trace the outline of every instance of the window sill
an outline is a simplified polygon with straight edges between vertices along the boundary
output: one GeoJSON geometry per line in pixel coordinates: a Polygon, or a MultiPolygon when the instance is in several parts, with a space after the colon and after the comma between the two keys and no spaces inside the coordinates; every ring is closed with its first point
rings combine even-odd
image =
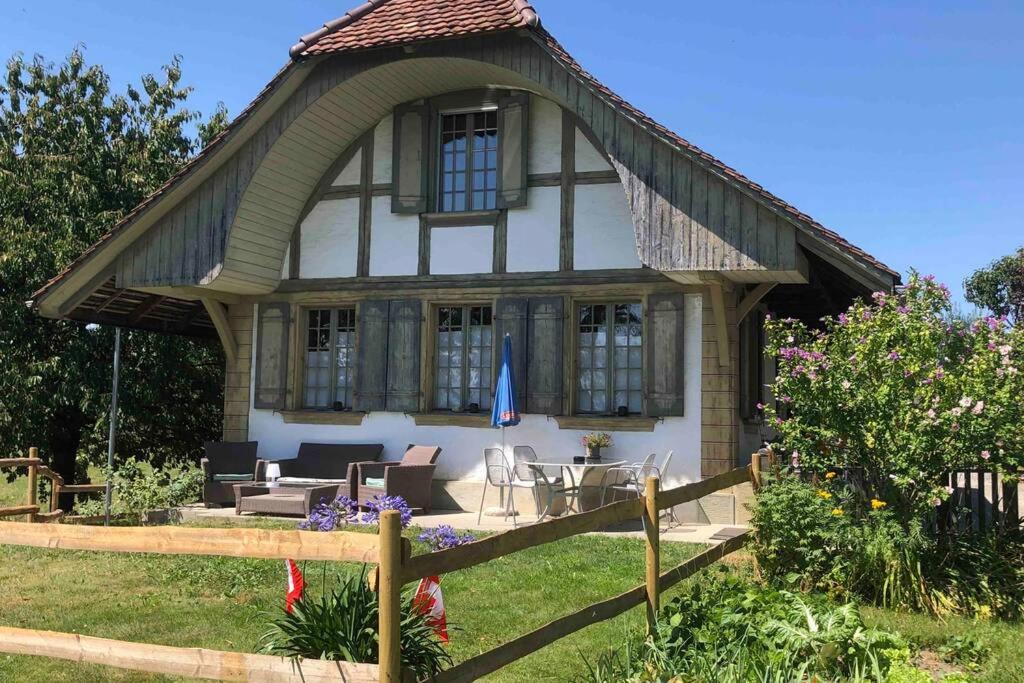
{"type": "Polygon", "coordinates": [[[587,416],[575,415],[573,416],[553,416],[560,429],[587,430],[601,430],[613,432],[653,432],[659,418],[639,416],[622,417],[614,416],[587,416]]]}
{"type": "Polygon", "coordinates": [[[495,226],[502,210],[496,209],[489,210],[472,210],[441,212],[430,212],[422,215],[428,227],[467,227],[483,225],[495,226]]]}
{"type": "Polygon", "coordinates": [[[292,424],[348,425],[353,426],[360,425],[367,413],[348,411],[329,411],[300,410],[296,411],[280,411],[285,423],[292,424]]]}
{"type": "Polygon", "coordinates": [[[491,428],[490,421],[490,415],[485,413],[471,414],[445,413],[420,413],[411,415],[417,426],[454,426],[474,428],[491,428]]]}

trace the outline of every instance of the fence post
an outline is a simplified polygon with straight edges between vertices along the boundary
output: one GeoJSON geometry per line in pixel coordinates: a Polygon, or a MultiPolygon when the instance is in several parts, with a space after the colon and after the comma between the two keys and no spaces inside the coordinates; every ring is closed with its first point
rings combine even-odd
{"type": "Polygon", "coordinates": [[[750,468],[752,486],[754,491],[758,491],[761,485],[761,452],[758,450],[752,454],[750,468]]]}
{"type": "Polygon", "coordinates": [[[646,570],[645,575],[647,615],[647,628],[649,633],[654,630],[660,605],[659,577],[660,571],[660,540],[658,494],[660,481],[658,477],[648,476],[645,483],[645,511],[643,520],[646,542],[646,570]]]}
{"type": "MultiPolygon", "coordinates": [[[[38,476],[37,465],[33,464],[28,466],[28,476],[27,505],[32,506],[37,505],[38,489],[38,476]]],[[[35,459],[39,458],[39,452],[37,447],[29,447],[29,457],[35,459]]],[[[30,512],[27,516],[27,520],[30,524],[35,521],[35,514],[30,512]]]]}
{"type": "Polygon", "coordinates": [[[381,511],[379,523],[379,561],[377,586],[379,605],[379,680],[383,683],[399,683],[401,679],[400,634],[400,595],[402,584],[403,540],[401,534],[400,512],[392,510],[381,511]]]}

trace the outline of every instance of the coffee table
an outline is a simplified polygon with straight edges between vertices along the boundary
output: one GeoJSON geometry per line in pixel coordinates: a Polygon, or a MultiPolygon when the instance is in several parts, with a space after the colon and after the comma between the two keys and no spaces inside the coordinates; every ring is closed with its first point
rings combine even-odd
{"type": "Polygon", "coordinates": [[[305,487],[285,486],[263,483],[245,483],[234,485],[236,515],[246,512],[275,515],[308,516],[312,508],[320,503],[322,499],[332,500],[337,496],[339,484],[305,487]]]}

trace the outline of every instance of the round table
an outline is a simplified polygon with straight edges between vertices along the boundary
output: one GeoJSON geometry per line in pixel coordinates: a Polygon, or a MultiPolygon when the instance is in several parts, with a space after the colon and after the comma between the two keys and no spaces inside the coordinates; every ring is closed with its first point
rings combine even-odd
{"type": "MultiPolygon", "coordinates": [[[[574,499],[580,512],[600,507],[601,483],[607,469],[628,464],[625,460],[610,460],[598,462],[577,463],[571,459],[540,460],[527,464],[530,468],[539,471],[538,484],[547,480],[543,470],[556,468],[564,473],[563,487],[575,491],[574,499]]],[[[555,496],[554,487],[548,484],[548,504],[542,513],[538,518],[538,522],[543,521],[550,513],[553,506],[555,496]]]]}

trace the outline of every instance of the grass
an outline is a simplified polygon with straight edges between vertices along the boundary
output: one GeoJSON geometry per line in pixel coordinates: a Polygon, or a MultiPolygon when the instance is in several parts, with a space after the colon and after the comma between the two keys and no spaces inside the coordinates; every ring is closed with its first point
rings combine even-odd
{"type": "MultiPolygon", "coordinates": [[[[0,546],[0,564],[8,573],[0,585],[3,625],[69,632],[124,640],[251,652],[265,629],[267,611],[282,605],[285,579],[283,562],[225,558],[149,556],[47,550],[0,546]]],[[[450,624],[458,629],[452,635],[451,653],[458,662],[563,615],[642,583],[644,550],[642,540],[585,536],[550,544],[446,576],[443,583],[450,624]]],[[[622,644],[627,631],[643,624],[643,610],[639,607],[617,619],[592,626],[500,671],[489,680],[504,681],[564,680],[582,666],[581,652],[593,657],[606,647],[622,644]]],[[[0,681],[162,681],[166,678],[40,658],[0,655],[0,681]]],[[[702,547],[686,544],[663,544],[663,561],[667,567],[697,553],[702,547]]],[[[309,562],[303,567],[308,581],[318,591],[325,564],[309,562]]]]}

